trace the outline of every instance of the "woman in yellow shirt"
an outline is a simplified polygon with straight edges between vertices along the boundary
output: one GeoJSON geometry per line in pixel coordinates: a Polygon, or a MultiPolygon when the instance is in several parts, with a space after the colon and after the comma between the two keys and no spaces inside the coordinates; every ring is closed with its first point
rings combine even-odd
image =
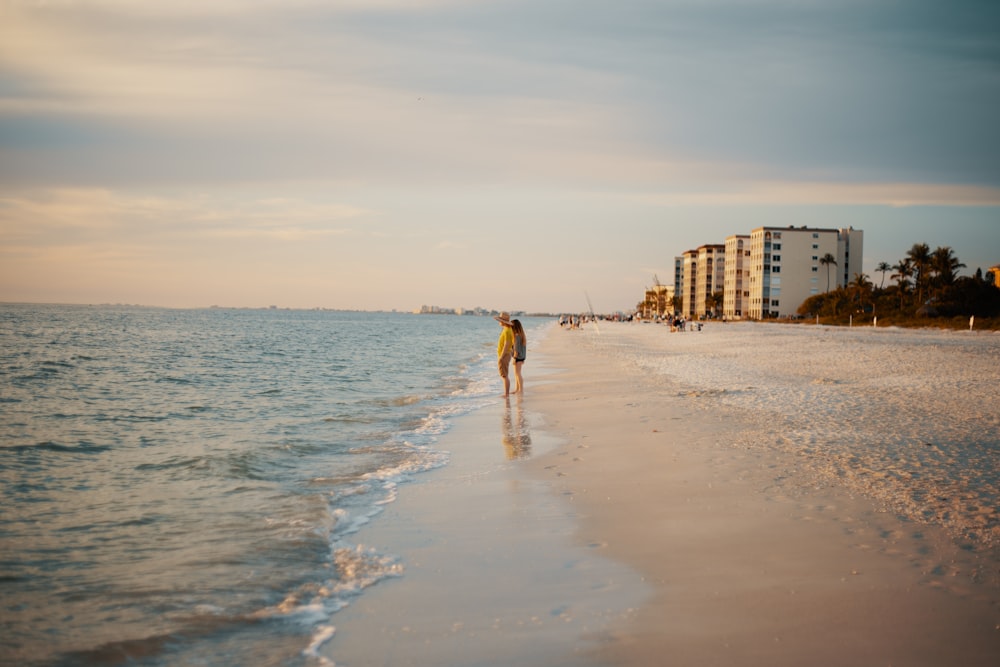
{"type": "Polygon", "coordinates": [[[497,349],[498,363],[498,371],[500,376],[503,380],[505,397],[509,396],[510,391],[509,368],[510,361],[513,353],[514,341],[514,337],[512,329],[512,325],[507,312],[503,312],[495,318],[501,325],[502,329],[498,339],[497,349]]]}

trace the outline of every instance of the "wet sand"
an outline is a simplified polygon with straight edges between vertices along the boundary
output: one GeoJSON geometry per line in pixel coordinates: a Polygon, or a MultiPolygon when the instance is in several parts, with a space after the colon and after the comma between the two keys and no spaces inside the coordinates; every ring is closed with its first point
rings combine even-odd
{"type": "MultiPolygon", "coordinates": [[[[460,419],[439,445],[452,453],[452,463],[400,488],[399,499],[356,537],[359,543],[399,555],[404,576],[380,583],[331,619],[338,630],[320,654],[339,665],[994,665],[1000,663],[1000,576],[985,524],[976,543],[957,538],[945,523],[924,524],[905,517],[906,493],[898,506],[865,492],[853,479],[830,476],[823,456],[784,444],[810,437],[788,438],[795,417],[745,407],[730,385],[711,391],[713,336],[730,336],[741,329],[673,335],[651,325],[601,325],[601,330],[553,331],[534,347],[525,370],[527,393],[460,419]],[[684,368],[661,365],[670,352],[687,346],[677,363],[697,365],[701,354],[710,378],[702,388],[683,384],[684,368]],[[774,436],[782,446],[760,446],[774,436]]],[[[828,405],[835,396],[849,393],[848,376],[825,370],[819,383],[799,365],[768,380],[768,392],[830,390],[829,397],[809,394],[796,400],[828,405]]],[[[816,420],[824,428],[844,415],[828,407],[816,420]]],[[[794,335],[781,343],[788,348],[813,344],[794,335]]],[[[820,448],[823,436],[814,436],[809,447],[820,448]]],[[[970,514],[994,517],[991,509],[970,514]]]]}
{"type": "Polygon", "coordinates": [[[364,547],[398,555],[403,576],[383,581],[359,596],[331,619],[336,633],[320,654],[338,666],[525,665],[556,666],[599,665],[590,656],[595,648],[606,643],[609,623],[629,618],[650,591],[635,571],[602,555],[598,547],[577,544],[575,510],[568,500],[553,493],[550,483],[531,473],[527,462],[555,446],[555,440],[528,422],[537,420],[511,399],[462,418],[440,443],[451,452],[451,463],[400,487],[397,501],[387,506],[384,513],[354,537],[364,547]]]}

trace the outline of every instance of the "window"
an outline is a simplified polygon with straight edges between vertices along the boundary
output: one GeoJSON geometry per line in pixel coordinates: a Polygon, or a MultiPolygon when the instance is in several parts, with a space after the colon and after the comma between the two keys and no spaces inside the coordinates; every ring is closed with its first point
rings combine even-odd
{"type": "Polygon", "coordinates": [[[780,243],[776,243],[773,245],[773,249],[776,250],[781,250],[781,245],[780,243]]]}
{"type": "Polygon", "coordinates": [[[817,233],[813,233],[812,236],[812,238],[817,239],[819,238],[819,234],[817,233]]]}
{"type": "Polygon", "coordinates": [[[813,244],[811,249],[818,250],[819,247],[818,244],[813,244]]]}
{"type": "Polygon", "coordinates": [[[818,272],[818,267],[814,266],[812,268],[812,272],[818,272]]]}
{"type": "Polygon", "coordinates": [[[779,255],[773,255],[772,257],[772,261],[776,262],[780,262],[781,260],[781,256],[779,255]]]}
{"type": "Polygon", "coordinates": [[[818,262],[818,256],[812,256],[812,261],[817,262],[818,262]]]}
{"type": "Polygon", "coordinates": [[[773,265],[771,269],[772,273],[780,273],[781,267],[777,265],[773,265]]]}

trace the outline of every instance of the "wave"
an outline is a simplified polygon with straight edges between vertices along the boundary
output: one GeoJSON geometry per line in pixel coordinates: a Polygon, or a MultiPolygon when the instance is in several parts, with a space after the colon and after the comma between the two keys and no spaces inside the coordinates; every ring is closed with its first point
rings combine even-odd
{"type": "Polygon", "coordinates": [[[415,404],[425,400],[428,396],[420,395],[403,395],[405,396],[391,397],[374,401],[374,404],[389,407],[403,407],[415,404]]]}
{"type": "Polygon", "coordinates": [[[45,441],[33,444],[15,445],[0,446],[0,450],[18,453],[37,452],[41,451],[61,453],[84,454],[98,454],[112,450],[112,446],[94,444],[89,442],[81,442],[76,445],[65,445],[51,441],[45,441]]]}
{"type": "Polygon", "coordinates": [[[53,663],[53,667],[108,666],[124,665],[139,660],[147,659],[163,654],[167,646],[178,639],[178,635],[168,634],[163,634],[137,639],[128,639],[108,642],[93,648],[62,653],[53,663]]]}

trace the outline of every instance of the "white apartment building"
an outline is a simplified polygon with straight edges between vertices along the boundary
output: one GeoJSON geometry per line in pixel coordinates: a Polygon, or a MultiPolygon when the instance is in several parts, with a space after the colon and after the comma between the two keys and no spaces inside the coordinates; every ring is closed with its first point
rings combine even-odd
{"type": "Polygon", "coordinates": [[[683,287],[682,291],[677,292],[675,283],[675,292],[682,297],[681,315],[689,319],[695,317],[695,305],[698,274],[698,250],[688,250],[683,253],[681,257],[682,266],[681,269],[681,284],[683,287]]]}
{"type": "Polygon", "coordinates": [[[697,319],[712,313],[720,316],[722,312],[714,313],[714,308],[709,299],[717,292],[723,292],[725,276],[725,245],[715,245],[705,245],[698,248],[697,253],[698,270],[696,287],[694,297],[694,314],[697,319]]]}
{"type": "Polygon", "coordinates": [[[725,242],[725,268],[723,317],[728,320],[741,319],[745,317],[750,295],[749,287],[750,279],[750,245],[751,237],[747,235],[734,235],[727,238],[725,242]]]}
{"type": "Polygon", "coordinates": [[[794,315],[801,304],[810,296],[846,285],[852,280],[854,275],[862,272],[863,246],[863,232],[852,228],[834,229],[802,228],[791,227],[763,227],[753,230],[750,235],[749,280],[749,296],[745,308],[745,318],[758,319],[794,315]],[[836,259],[836,265],[825,265],[821,261],[828,253],[836,259]]]}
{"type": "MultiPolygon", "coordinates": [[[[723,292],[724,288],[726,257],[724,245],[712,244],[701,246],[694,250],[685,251],[682,256],[675,258],[675,293],[683,299],[680,314],[689,319],[698,319],[713,311],[709,298],[717,292],[723,292]]],[[[716,312],[715,316],[721,316],[722,312],[716,312]]]]}

